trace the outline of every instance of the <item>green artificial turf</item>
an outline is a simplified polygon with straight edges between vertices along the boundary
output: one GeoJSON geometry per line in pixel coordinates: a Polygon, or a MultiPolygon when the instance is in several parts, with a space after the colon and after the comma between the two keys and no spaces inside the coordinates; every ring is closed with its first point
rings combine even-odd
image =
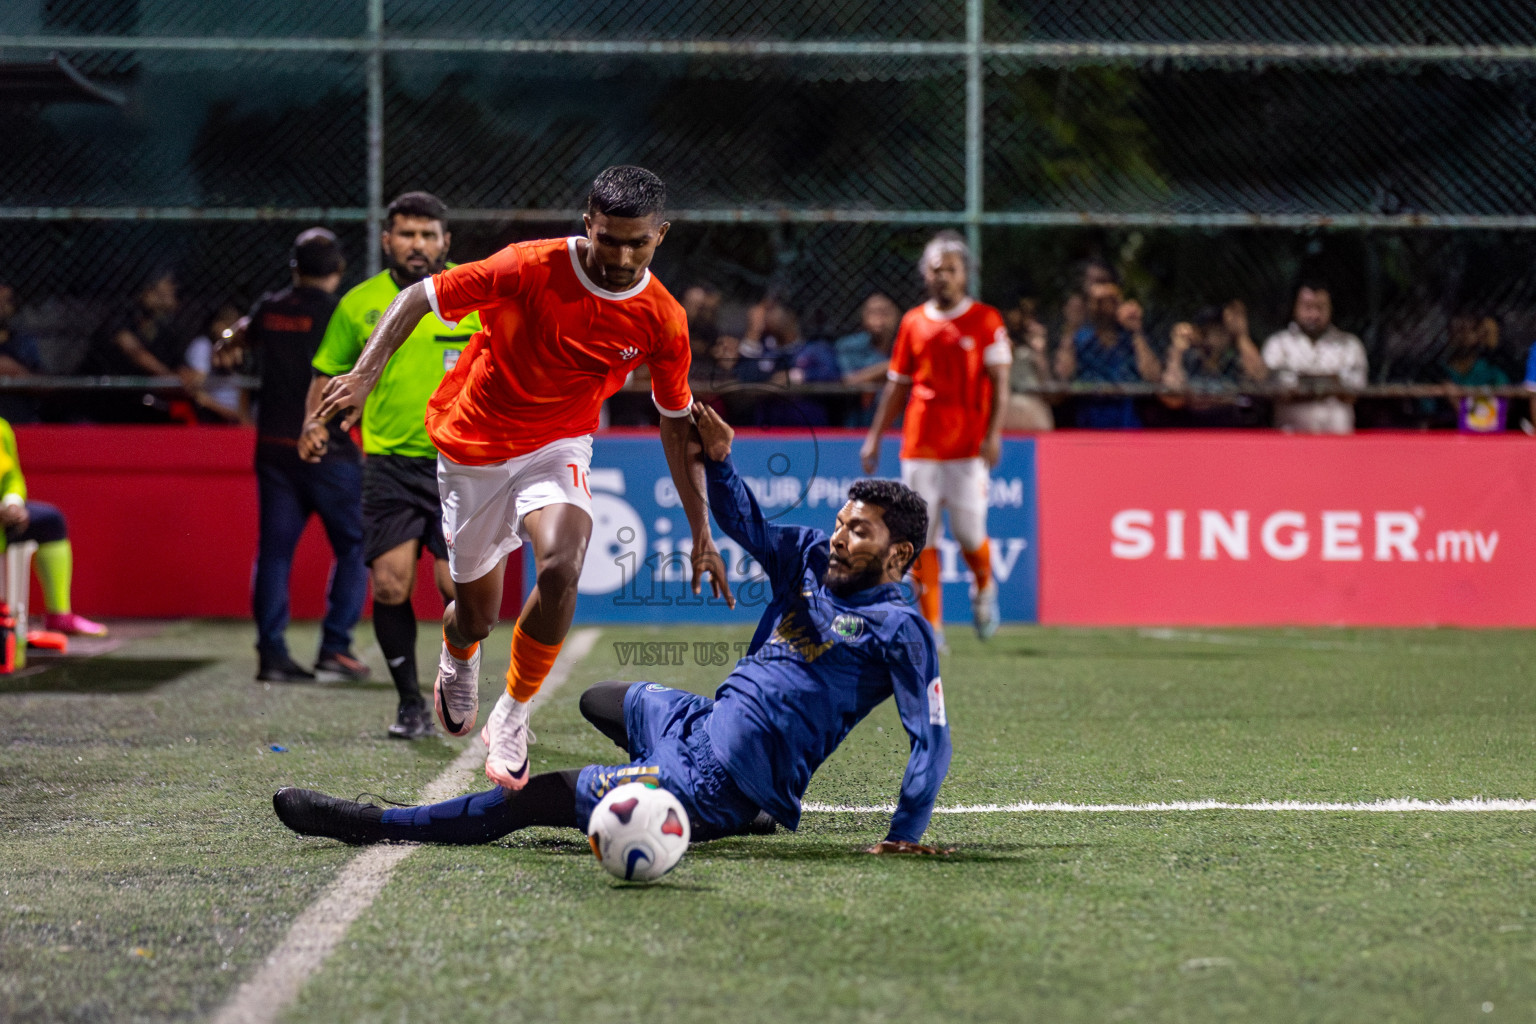
{"type": "MultiPolygon", "coordinates": [[[[1528,1020],[1536,1016],[1536,813],[1202,812],[936,815],[929,839],[958,848],[946,859],[872,858],[858,851],[884,834],[883,813],[808,813],[799,832],[697,845],[661,885],[621,887],[601,872],[578,834],[534,829],[487,847],[416,850],[285,1015],[289,1022],[375,1021],[1236,1020],[1528,1020]]],[[[285,782],[405,798],[443,769],[460,743],[393,744],[378,737],[393,703],[387,687],[263,687],[252,682],[245,629],[192,623],[123,650],[47,687],[47,674],[0,686],[0,1019],[162,1019],[206,1016],[255,966],[354,851],[285,833],[270,815],[270,791],[285,782]]],[[[940,804],[1307,800],[1536,798],[1536,634],[1450,631],[1106,631],[1012,628],[984,646],[954,630],[943,670],[956,756],[940,804]]],[[[619,665],[615,642],[700,638],[698,628],[611,630],[536,718],[535,770],[623,759],[575,710],[582,685],[601,678],[651,678],[708,692],[723,670],[697,665],[643,670],[619,665]]],[[[855,731],[813,781],[808,800],[840,805],[886,804],[897,796],[907,741],[889,705],[855,731]]],[[[745,630],[711,631],[711,639],[744,640],[745,630]]]]}

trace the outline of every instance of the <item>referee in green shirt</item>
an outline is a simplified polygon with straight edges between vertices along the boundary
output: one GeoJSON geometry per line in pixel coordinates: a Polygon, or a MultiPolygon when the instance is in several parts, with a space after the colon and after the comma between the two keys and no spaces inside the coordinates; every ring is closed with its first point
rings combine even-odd
{"type": "MultiPolygon", "coordinates": [[[[436,475],[437,452],[425,429],[426,403],[480,325],[477,313],[451,327],[429,313],[391,360],[364,407],[361,428],[365,456],[362,499],[364,554],[372,582],[374,631],[399,695],[396,722],[388,728],[390,736],[412,739],[432,734],[432,715],[420,692],[416,659],[417,624],[410,601],[422,547],[435,556],[435,579],[446,603],[452,596],[436,475]]],[[[351,289],[339,302],[315,357],[299,455],[315,462],[326,449],[327,427],[314,418],[326,382],[352,369],[378,319],[401,290],[444,268],[451,238],[446,226],[447,206],[427,192],[407,192],[389,205],[381,242],[387,269],[351,289]]]]}

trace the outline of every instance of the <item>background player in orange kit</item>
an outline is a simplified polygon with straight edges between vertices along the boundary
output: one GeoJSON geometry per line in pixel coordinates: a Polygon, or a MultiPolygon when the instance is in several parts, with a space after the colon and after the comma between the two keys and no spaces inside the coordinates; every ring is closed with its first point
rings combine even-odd
{"type": "Polygon", "coordinates": [[[975,627],[983,640],[994,634],[1000,621],[986,523],[991,469],[999,460],[1012,353],[1010,340],[1000,312],[967,296],[970,251],[958,232],[943,231],[925,246],[919,265],[931,300],[907,312],[901,321],[879,406],[860,454],[865,473],[873,473],[878,463],[881,435],[904,406],[906,414],[901,451],[902,481],[929,502],[928,541],[912,569],[923,613],[944,648],[938,543],[941,509],[948,509],[949,526],[975,578],[971,598],[975,627]]]}
{"type": "Polygon", "coordinates": [[[324,421],[345,409],[348,428],[393,353],[429,311],[451,324],[479,311],[482,325],[427,405],[427,430],[439,451],[438,480],[455,597],[444,614],[444,642],[434,696],[438,716],[450,735],[466,735],[477,721],[480,644],[498,619],[507,556],[527,538],[533,546],[535,585],[514,629],[506,691],[486,723],[487,777],[508,789],[520,789],[528,780],[529,702],[546,677],[570,626],[591,526],[588,472],[600,407],[641,361],[649,365],[663,448],[692,532],[693,589],[696,594],[707,571],[714,593],[734,608],[720,555],[710,535],[699,446],[690,451],[689,341],[684,310],[647,268],[666,232],[664,183],[642,167],[622,166],[605,169],[593,182],[584,219],[587,236],[515,243],[481,261],[450,268],[402,291],[380,320],[354,370],[328,384],[319,414],[324,421]]]}

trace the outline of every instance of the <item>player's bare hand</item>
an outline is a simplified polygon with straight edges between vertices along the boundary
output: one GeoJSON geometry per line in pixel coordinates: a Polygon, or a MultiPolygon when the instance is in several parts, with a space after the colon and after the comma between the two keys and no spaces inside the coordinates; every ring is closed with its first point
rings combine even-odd
{"type": "Polygon", "coordinates": [[[303,426],[297,442],[298,455],[304,462],[318,463],[328,450],[329,433],[323,422],[316,419],[309,419],[303,426]]]}
{"type": "Polygon", "coordinates": [[[860,449],[860,461],[863,472],[869,474],[875,472],[878,465],[880,442],[879,438],[866,438],[860,449]]]}
{"type": "Polygon", "coordinates": [[[357,422],[373,386],[372,382],[367,381],[354,372],[331,378],[322,394],[321,402],[313,417],[323,424],[329,422],[339,414],[344,414],[339,427],[344,431],[350,430],[357,422]]]}
{"type": "Polygon", "coordinates": [[[699,595],[702,589],[702,579],[705,573],[709,574],[712,597],[724,599],[729,609],[735,609],[735,598],[728,581],[724,559],[711,538],[704,538],[694,544],[691,555],[692,571],[692,593],[699,595]]]}
{"type": "Polygon", "coordinates": [[[984,463],[990,468],[996,467],[1000,461],[1002,452],[1001,436],[994,434],[988,434],[982,442],[979,454],[984,463]]]}
{"type": "Polygon", "coordinates": [[[8,530],[23,531],[28,524],[30,518],[24,504],[8,504],[0,505],[0,526],[8,530]]]}
{"type": "Polygon", "coordinates": [[[1222,320],[1224,328],[1235,338],[1247,337],[1249,333],[1249,327],[1246,307],[1242,299],[1234,299],[1225,306],[1222,311],[1222,320]]]}
{"type": "Polygon", "coordinates": [[[867,853],[877,855],[903,854],[908,855],[934,855],[943,856],[954,852],[954,848],[942,848],[908,841],[894,840],[885,840],[866,849],[867,853]]]}
{"type": "Polygon", "coordinates": [[[1122,302],[1117,311],[1117,321],[1122,328],[1133,333],[1138,333],[1142,332],[1144,314],[1142,306],[1138,301],[1133,299],[1122,302]]]}
{"type": "Polygon", "coordinates": [[[734,436],[734,431],[713,408],[701,402],[695,402],[690,408],[700,435],[702,448],[705,456],[712,461],[719,462],[729,457],[734,436]]]}
{"type": "Polygon", "coordinates": [[[1187,350],[1194,344],[1196,337],[1196,331],[1192,323],[1181,322],[1174,325],[1170,335],[1171,349],[1180,352],[1187,350]]]}

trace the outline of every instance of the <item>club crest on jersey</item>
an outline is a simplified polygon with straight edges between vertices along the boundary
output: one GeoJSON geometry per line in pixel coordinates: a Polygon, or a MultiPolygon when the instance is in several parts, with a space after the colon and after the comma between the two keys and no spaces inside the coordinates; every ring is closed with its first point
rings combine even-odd
{"type": "Polygon", "coordinates": [[[621,361],[628,361],[634,359],[640,354],[638,348],[631,346],[627,346],[619,352],[619,357],[621,361]]]}
{"type": "Polygon", "coordinates": [[[927,694],[930,725],[947,726],[947,720],[943,697],[941,679],[937,677],[927,686],[927,694]]]}
{"type": "Polygon", "coordinates": [[[832,625],[833,630],[837,635],[845,640],[853,640],[863,633],[865,621],[862,617],[852,614],[841,614],[834,619],[832,625]]]}

